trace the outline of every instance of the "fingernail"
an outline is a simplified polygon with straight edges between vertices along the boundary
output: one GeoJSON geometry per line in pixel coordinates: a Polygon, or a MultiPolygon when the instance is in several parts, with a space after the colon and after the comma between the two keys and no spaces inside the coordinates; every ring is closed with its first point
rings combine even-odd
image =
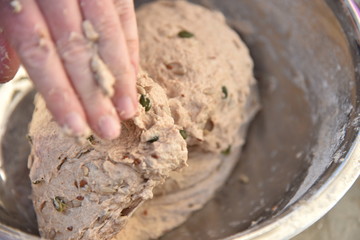
{"type": "Polygon", "coordinates": [[[100,118],[98,122],[98,123],[102,136],[107,139],[110,140],[117,138],[120,134],[120,125],[119,121],[114,118],[114,117],[110,115],[106,115],[101,117],[100,118]]]}
{"type": "Polygon", "coordinates": [[[130,97],[126,96],[119,98],[116,105],[120,118],[124,120],[129,119],[133,117],[135,113],[135,108],[133,103],[130,97]]]}
{"type": "Polygon", "coordinates": [[[71,132],[70,135],[80,136],[86,134],[88,127],[87,129],[87,125],[81,116],[76,112],[69,112],[65,117],[65,124],[64,128],[67,129],[71,132]]]}

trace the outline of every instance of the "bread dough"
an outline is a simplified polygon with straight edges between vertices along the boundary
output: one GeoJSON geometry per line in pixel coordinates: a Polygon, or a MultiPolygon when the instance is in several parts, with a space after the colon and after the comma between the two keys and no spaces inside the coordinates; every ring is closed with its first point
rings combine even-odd
{"type": "MultiPolygon", "coordinates": [[[[215,192],[223,185],[238,160],[241,150],[240,146],[232,150],[232,154],[226,157],[216,156],[212,154],[206,154],[199,158],[188,158],[189,165],[186,170],[197,166],[197,161],[204,162],[204,161],[217,162],[221,160],[216,169],[205,169],[206,177],[198,182],[194,182],[194,178],[190,178],[189,182],[193,184],[186,188],[176,190],[166,194],[158,194],[152,199],[147,201],[138,208],[125,227],[113,240],[141,240],[156,239],[165,233],[185,222],[190,215],[195,211],[200,209],[213,197],[215,192]]],[[[202,173],[201,167],[192,172],[202,173]]],[[[171,182],[176,184],[176,179],[170,178],[171,182]]],[[[158,190],[162,188],[160,186],[158,190]]]]}
{"type": "Polygon", "coordinates": [[[247,100],[255,83],[252,72],[253,64],[247,48],[236,33],[226,25],[225,18],[221,13],[211,11],[197,5],[182,1],[156,1],[144,6],[137,11],[137,15],[140,43],[140,65],[152,78],[164,88],[169,99],[170,107],[176,124],[184,128],[189,136],[187,143],[189,147],[196,147],[200,150],[218,153],[225,150],[231,145],[237,145],[243,143],[243,136],[235,134],[241,127],[241,122],[249,116],[246,110],[247,100]],[[190,38],[180,38],[178,34],[185,31],[195,35],[190,38]],[[224,88],[228,94],[224,97],[224,88]]]}
{"type": "Polygon", "coordinates": [[[259,105],[256,85],[253,75],[253,63],[247,48],[236,33],[227,26],[223,15],[184,1],[159,1],[146,5],[137,11],[140,39],[141,65],[166,91],[169,98],[170,106],[175,122],[188,132],[187,144],[189,152],[188,167],[172,173],[165,183],[155,189],[155,197],[142,205],[131,218],[123,231],[118,234],[116,240],[140,240],[155,239],[184,222],[189,217],[191,213],[201,208],[213,196],[216,191],[226,180],[238,159],[244,142],[247,128],[250,121],[259,109],[259,105]],[[193,34],[192,38],[179,38],[178,33],[185,30],[193,34]],[[226,86],[228,97],[224,98],[222,87],[226,86]],[[230,155],[222,154],[231,146],[230,155]],[[169,69],[166,65],[170,63],[176,67],[169,69]]]}
{"type": "MultiPolygon", "coordinates": [[[[187,142],[190,158],[198,158],[205,153],[219,154],[229,149],[243,144],[247,124],[259,108],[255,81],[252,70],[253,64],[248,49],[235,32],[226,25],[225,18],[221,13],[212,11],[185,1],[157,1],[143,7],[137,11],[139,33],[140,37],[141,67],[158,83],[164,88],[169,98],[170,108],[176,124],[186,131],[188,135],[187,142]],[[194,34],[193,38],[179,38],[178,33],[185,30],[194,34]],[[168,68],[167,64],[175,65],[183,70],[184,74],[179,74],[168,68]],[[227,97],[224,96],[223,87],[227,88],[227,97]]],[[[205,178],[209,172],[220,164],[221,160],[217,158],[213,162],[205,161],[197,161],[192,168],[188,168],[182,174],[172,173],[177,179],[177,184],[181,188],[189,186],[189,178],[193,178],[195,183],[205,178]],[[197,170],[201,168],[201,173],[197,170]]],[[[176,190],[171,186],[167,192],[176,190]]]]}
{"type": "Polygon", "coordinates": [[[29,135],[33,141],[32,150],[29,162],[33,193],[32,197],[41,236],[50,239],[109,239],[121,229],[134,210],[145,200],[152,198],[152,191],[155,186],[163,182],[170,172],[185,166],[187,158],[187,151],[186,144],[172,118],[167,98],[163,89],[144,74],[140,74],[137,84],[139,95],[143,94],[153,102],[150,110],[146,112],[144,108],[140,106],[138,116],[131,121],[123,122],[121,137],[113,141],[105,141],[93,136],[89,138],[88,143],[82,144],[72,137],[64,135],[61,129],[52,119],[51,115],[46,109],[43,99],[38,96],[36,100],[36,106],[30,128],[29,135]]]}
{"type": "Polygon", "coordinates": [[[51,118],[42,99],[38,98],[30,130],[33,146],[29,161],[30,177],[33,182],[33,200],[42,237],[56,239],[120,239],[132,240],[156,238],[185,221],[190,214],[204,205],[224,182],[237,160],[244,140],[248,123],[259,108],[256,91],[256,85],[252,72],[253,64],[247,48],[235,32],[227,26],[221,14],[184,1],[158,1],[142,7],[137,13],[141,46],[141,66],[149,76],[142,72],[138,79],[138,96],[143,106],[139,105],[139,114],[134,120],[123,123],[121,137],[113,141],[103,141],[95,137],[89,139],[91,144],[79,144],[72,138],[61,134],[61,130],[51,118]]]}

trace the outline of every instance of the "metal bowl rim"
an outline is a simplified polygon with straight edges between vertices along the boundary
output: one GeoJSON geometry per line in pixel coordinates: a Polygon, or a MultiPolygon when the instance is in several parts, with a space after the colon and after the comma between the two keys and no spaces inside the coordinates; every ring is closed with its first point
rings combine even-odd
{"type": "MultiPolygon", "coordinates": [[[[349,151],[341,164],[337,166],[336,170],[325,176],[325,181],[318,182],[311,187],[308,192],[303,195],[298,201],[273,218],[247,230],[225,238],[222,240],[249,240],[288,239],[303,231],[323,216],[341,199],[354,183],[360,175],[360,134],[358,131],[349,151]]],[[[349,12],[349,16],[354,23],[355,32],[360,36],[360,12],[353,0],[344,0],[342,1],[349,12]]],[[[7,236],[11,236],[17,239],[29,239],[36,240],[41,238],[26,233],[20,232],[14,228],[0,224],[0,232],[7,232],[7,236]]]]}

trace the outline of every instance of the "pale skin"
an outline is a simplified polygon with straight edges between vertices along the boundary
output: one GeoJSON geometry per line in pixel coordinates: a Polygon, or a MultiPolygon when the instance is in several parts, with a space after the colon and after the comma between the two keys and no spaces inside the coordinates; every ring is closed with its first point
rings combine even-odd
{"type": "Polygon", "coordinates": [[[25,67],[37,90],[43,97],[49,110],[58,124],[70,134],[77,136],[85,136],[90,133],[90,129],[101,138],[112,139],[119,137],[121,130],[121,121],[131,118],[136,112],[138,101],[135,87],[139,58],[138,35],[133,0],[0,0],[0,84],[12,79],[16,72],[20,63],[25,67]],[[95,81],[90,65],[92,54],[91,46],[83,31],[82,26],[84,20],[90,21],[99,37],[96,43],[99,56],[108,67],[115,79],[114,94],[112,97],[105,96],[95,81]]]}

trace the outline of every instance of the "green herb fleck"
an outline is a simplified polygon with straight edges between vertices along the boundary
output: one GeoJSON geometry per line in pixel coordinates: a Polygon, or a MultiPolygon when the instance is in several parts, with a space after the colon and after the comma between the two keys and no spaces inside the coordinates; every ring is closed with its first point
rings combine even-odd
{"type": "Polygon", "coordinates": [[[231,145],[229,145],[227,149],[223,150],[221,153],[226,156],[230,154],[231,152],[231,145]]]}
{"type": "Polygon", "coordinates": [[[93,145],[95,145],[95,137],[92,135],[91,135],[86,139],[93,145]]]}
{"type": "Polygon", "coordinates": [[[226,86],[222,86],[222,92],[223,94],[222,98],[225,99],[228,97],[228,91],[226,86]]]}
{"type": "Polygon", "coordinates": [[[66,207],[67,209],[67,205],[62,197],[57,196],[52,200],[54,201],[52,201],[55,208],[58,212],[62,212],[65,211],[66,207]]]}
{"type": "Polygon", "coordinates": [[[140,99],[139,101],[142,106],[144,107],[146,112],[150,110],[151,108],[151,103],[150,99],[143,94],[141,94],[140,99]]]}
{"type": "Polygon", "coordinates": [[[178,37],[183,38],[190,38],[194,37],[194,34],[185,30],[183,30],[178,33],[178,37]]]}
{"type": "Polygon", "coordinates": [[[186,130],[179,130],[181,136],[182,136],[184,140],[186,140],[188,136],[186,130]]]}
{"type": "Polygon", "coordinates": [[[32,145],[33,144],[32,137],[29,135],[27,135],[28,142],[32,145]]]}
{"type": "Polygon", "coordinates": [[[38,179],[33,181],[32,180],[32,184],[37,185],[35,184],[39,184],[45,181],[43,180],[45,179],[38,179]]]}
{"type": "Polygon", "coordinates": [[[155,136],[153,137],[146,142],[148,143],[153,143],[159,140],[159,136],[155,136]]]}

